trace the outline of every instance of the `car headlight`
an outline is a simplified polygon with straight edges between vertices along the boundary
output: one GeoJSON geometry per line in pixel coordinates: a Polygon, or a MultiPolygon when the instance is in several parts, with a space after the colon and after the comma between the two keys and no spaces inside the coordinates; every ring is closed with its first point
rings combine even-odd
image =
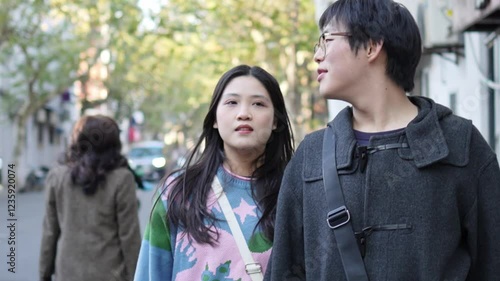
{"type": "Polygon", "coordinates": [[[155,168],[159,168],[164,167],[166,163],[166,159],[163,157],[157,157],[152,160],[152,164],[155,168]]]}

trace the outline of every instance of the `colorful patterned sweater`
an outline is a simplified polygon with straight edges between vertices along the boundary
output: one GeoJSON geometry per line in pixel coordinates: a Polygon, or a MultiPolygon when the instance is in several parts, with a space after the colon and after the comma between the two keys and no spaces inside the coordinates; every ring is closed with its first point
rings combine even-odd
{"type": "MultiPolygon", "coordinates": [[[[138,260],[134,281],[168,281],[172,280],[185,281],[211,281],[215,280],[224,281],[251,281],[250,276],[245,271],[245,266],[229,226],[212,190],[207,203],[209,210],[221,221],[215,223],[219,234],[218,242],[215,247],[205,244],[199,244],[193,240],[180,229],[175,227],[166,220],[166,212],[167,204],[166,196],[162,195],[161,205],[158,201],[153,210],[151,219],[147,225],[138,260]]],[[[251,195],[250,180],[232,174],[221,167],[218,171],[217,175],[226,194],[251,251],[255,261],[261,264],[264,273],[267,266],[271,251],[271,244],[258,229],[254,231],[260,212],[251,195]]]]}

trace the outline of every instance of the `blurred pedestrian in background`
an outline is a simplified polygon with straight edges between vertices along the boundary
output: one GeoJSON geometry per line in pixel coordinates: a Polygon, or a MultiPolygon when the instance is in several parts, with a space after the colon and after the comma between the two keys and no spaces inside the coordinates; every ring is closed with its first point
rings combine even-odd
{"type": "Polygon", "coordinates": [[[40,280],[44,281],[51,280],[53,274],[58,281],[121,281],[132,280],[140,247],[140,229],[137,208],[136,185],[134,176],[128,168],[127,160],[121,153],[121,143],[119,137],[119,128],[114,120],[107,116],[84,116],[75,125],[70,146],[66,153],[63,165],[53,168],[48,175],[46,183],[46,210],[43,226],[43,232],[40,256],[40,280]]]}
{"type": "Polygon", "coordinates": [[[229,70],[222,76],[215,88],[209,110],[205,118],[201,135],[193,151],[181,169],[171,173],[161,186],[161,195],[155,202],[142,245],[135,280],[139,281],[196,280],[259,280],[265,270],[271,252],[277,196],[284,169],[293,153],[293,138],[283,96],[276,79],[262,68],[242,65],[229,70]],[[251,262],[241,256],[250,256],[251,262]]]}

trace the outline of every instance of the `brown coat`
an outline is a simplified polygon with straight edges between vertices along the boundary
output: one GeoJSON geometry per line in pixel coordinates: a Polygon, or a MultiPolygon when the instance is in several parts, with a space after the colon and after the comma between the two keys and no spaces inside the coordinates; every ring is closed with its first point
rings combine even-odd
{"type": "Polygon", "coordinates": [[[50,280],[50,275],[55,274],[57,281],[127,281],[133,279],[141,241],[137,206],[136,187],[132,173],[123,167],[109,173],[104,184],[100,186],[95,194],[88,196],[84,194],[82,188],[72,184],[68,167],[62,166],[54,169],[49,173],[46,184],[46,211],[43,226],[43,233],[39,266],[41,280],[50,280]]]}

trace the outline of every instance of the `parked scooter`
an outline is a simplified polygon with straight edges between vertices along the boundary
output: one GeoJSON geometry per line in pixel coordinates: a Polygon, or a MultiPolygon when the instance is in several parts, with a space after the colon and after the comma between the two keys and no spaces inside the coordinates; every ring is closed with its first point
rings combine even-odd
{"type": "Polygon", "coordinates": [[[44,189],[45,180],[50,169],[51,168],[49,168],[45,166],[40,166],[36,168],[31,170],[28,174],[25,181],[24,185],[19,189],[20,194],[21,193],[29,191],[40,191],[44,189]]]}

